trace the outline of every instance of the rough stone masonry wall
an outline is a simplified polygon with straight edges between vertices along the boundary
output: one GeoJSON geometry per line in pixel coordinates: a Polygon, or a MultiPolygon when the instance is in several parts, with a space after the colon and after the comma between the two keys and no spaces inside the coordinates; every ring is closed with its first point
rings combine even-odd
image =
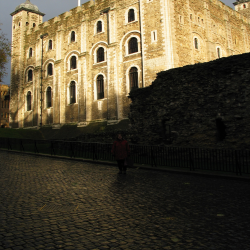
{"type": "Polygon", "coordinates": [[[214,148],[234,148],[243,149],[250,148],[250,69],[249,65],[250,57],[250,53],[228,57],[205,63],[186,66],[181,68],[177,68],[158,73],[156,80],[149,87],[135,90],[130,93],[130,97],[132,100],[129,117],[132,124],[132,129],[138,134],[140,143],[159,144],[164,143],[176,146],[214,148]]]}

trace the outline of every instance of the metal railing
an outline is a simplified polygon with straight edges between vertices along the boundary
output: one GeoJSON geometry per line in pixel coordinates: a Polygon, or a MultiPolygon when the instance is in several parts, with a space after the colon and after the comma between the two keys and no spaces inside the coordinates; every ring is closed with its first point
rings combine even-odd
{"type": "MultiPolygon", "coordinates": [[[[250,174],[250,150],[218,149],[186,148],[159,146],[134,145],[130,145],[132,161],[136,164],[150,165],[154,167],[168,167],[188,169],[191,171],[198,170],[218,171],[236,173],[237,175],[250,174]]],[[[31,152],[37,154],[44,154],[70,157],[106,161],[115,161],[111,153],[112,144],[104,143],[93,143],[73,141],[61,141],[57,140],[53,141],[45,140],[20,139],[6,138],[0,138],[0,148],[24,152],[31,152]]]]}

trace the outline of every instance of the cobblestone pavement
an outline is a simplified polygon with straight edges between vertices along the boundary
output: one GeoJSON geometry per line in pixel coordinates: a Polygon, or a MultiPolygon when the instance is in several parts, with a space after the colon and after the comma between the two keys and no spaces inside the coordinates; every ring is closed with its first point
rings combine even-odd
{"type": "Polygon", "coordinates": [[[116,167],[45,157],[17,154],[0,151],[0,249],[10,250],[53,249],[77,250],[86,249],[142,249],[146,250],[161,249],[225,249],[250,250],[250,183],[245,181],[225,179],[151,171],[138,169],[129,169],[127,175],[118,175],[116,167]]]}

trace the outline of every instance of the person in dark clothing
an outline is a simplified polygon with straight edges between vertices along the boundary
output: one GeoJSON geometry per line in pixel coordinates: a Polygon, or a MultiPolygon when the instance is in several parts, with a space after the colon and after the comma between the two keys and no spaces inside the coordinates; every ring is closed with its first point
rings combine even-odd
{"type": "Polygon", "coordinates": [[[126,174],[126,172],[127,166],[124,164],[126,159],[130,154],[130,151],[128,143],[123,137],[122,134],[118,134],[117,137],[116,141],[113,143],[112,150],[111,152],[117,161],[119,170],[119,174],[126,174]]]}

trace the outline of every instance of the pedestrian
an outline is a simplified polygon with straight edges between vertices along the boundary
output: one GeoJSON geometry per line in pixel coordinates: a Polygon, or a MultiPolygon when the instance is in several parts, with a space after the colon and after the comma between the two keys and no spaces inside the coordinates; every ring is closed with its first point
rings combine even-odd
{"type": "Polygon", "coordinates": [[[128,142],[124,139],[121,133],[118,133],[117,136],[116,140],[113,144],[111,153],[115,158],[117,161],[118,166],[119,170],[119,174],[126,174],[127,165],[125,164],[126,158],[130,155],[130,151],[128,142]]]}

